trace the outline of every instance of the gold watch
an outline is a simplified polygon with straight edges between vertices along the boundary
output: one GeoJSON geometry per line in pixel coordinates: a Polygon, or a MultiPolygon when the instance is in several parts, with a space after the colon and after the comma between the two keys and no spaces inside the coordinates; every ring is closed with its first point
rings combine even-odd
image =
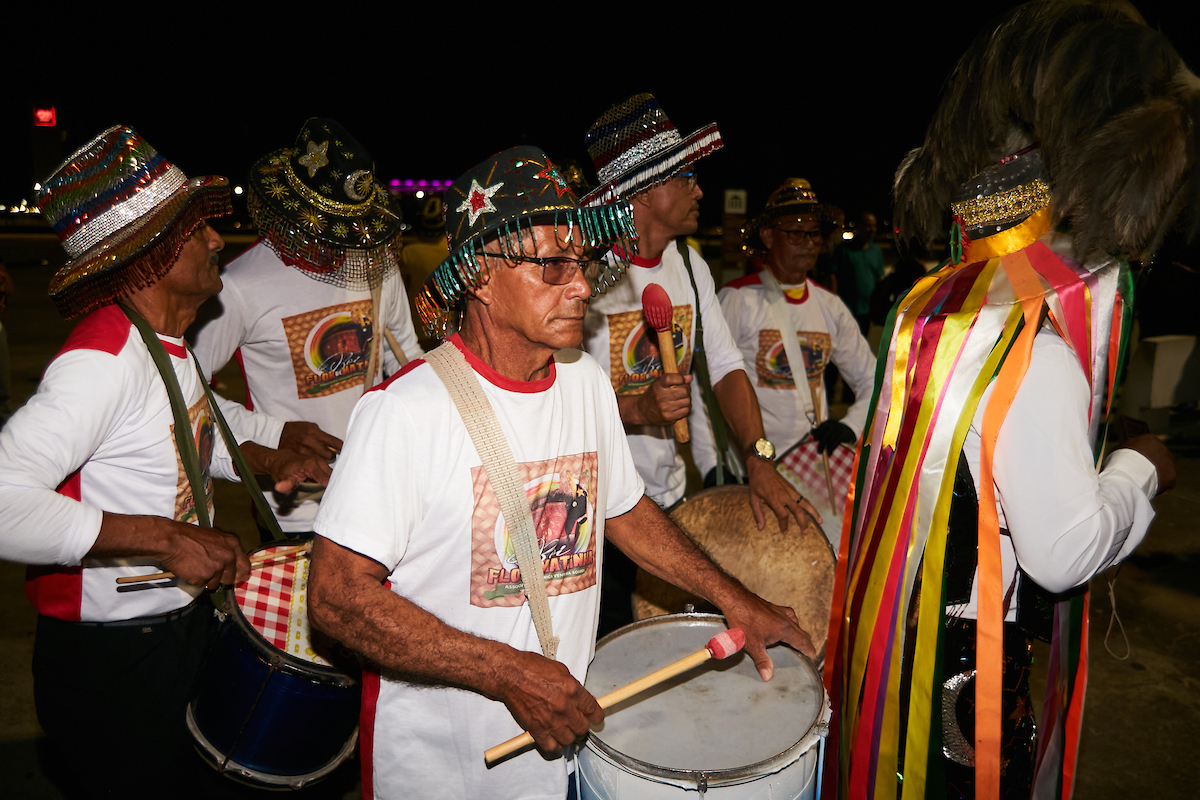
{"type": "Polygon", "coordinates": [[[747,451],[747,455],[760,457],[769,461],[773,461],[776,451],[774,445],[768,440],[764,438],[758,438],[747,451]]]}

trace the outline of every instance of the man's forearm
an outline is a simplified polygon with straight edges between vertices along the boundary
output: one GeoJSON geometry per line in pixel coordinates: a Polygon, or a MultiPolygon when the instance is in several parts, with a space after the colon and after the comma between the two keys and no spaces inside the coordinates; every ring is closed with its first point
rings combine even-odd
{"type": "Polygon", "coordinates": [[[745,372],[741,370],[734,370],[717,382],[713,387],[718,403],[732,435],[743,455],[754,442],[765,435],[758,400],[745,372]]]}
{"type": "Polygon", "coordinates": [[[669,519],[653,502],[644,496],[632,510],[621,516],[608,519],[605,524],[605,536],[625,554],[646,571],[720,607],[733,594],[745,590],[740,583],[714,563],[703,550],[669,519]]]}
{"type": "Polygon", "coordinates": [[[319,536],[315,540],[309,587],[309,612],[314,625],[380,666],[412,678],[473,690],[498,700],[514,677],[508,673],[516,651],[506,644],[468,634],[443,622],[435,616],[385,587],[386,570],[370,561],[371,573],[361,569],[368,560],[319,536]]]}

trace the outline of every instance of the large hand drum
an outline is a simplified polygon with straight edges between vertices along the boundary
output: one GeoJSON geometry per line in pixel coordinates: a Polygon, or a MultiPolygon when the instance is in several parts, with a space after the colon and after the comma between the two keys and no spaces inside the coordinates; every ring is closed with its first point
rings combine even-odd
{"type": "MultiPolygon", "coordinates": [[[[780,531],[775,515],[764,507],[766,527],[759,532],[749,502],[749,489],[744,486],[725,486],[705,490],[677,504],[669,513],[674,522],[706,550],[715,561],[752,591],[773,603],[794,608],[801,626],[810,634],[820,660],[823,656],[830,616],[835,568],[834,554],[822,530],[810,516],[804,514],[805,523],[799,526],[791,519],[787,531],[780,531]]],[[[680,613],[688,603],[700,610],[713,609],[707,603],[639,569],[633,601],[635,618],[640,620],[669,613],[680,613]]]]}

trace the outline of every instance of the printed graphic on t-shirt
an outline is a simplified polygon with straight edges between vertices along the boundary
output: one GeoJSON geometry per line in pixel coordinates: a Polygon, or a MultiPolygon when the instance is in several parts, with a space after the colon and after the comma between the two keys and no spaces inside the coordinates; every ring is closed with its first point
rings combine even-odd
{"type": "MultiPolygon", "coordinates": [[[[584,590],[596,584],[595,508],[597,480],[597,457],[595,451],[543,461],[517,464],[530,505],[548,596],[555,596],[584,590]]],[[[472,551],[470,601],[476,607],[519,606],[524,602],[524,586],[514,547],[497,499],[483,466],[472,469],[474,504],[472,518],[472,551]]]]}
{"type": "MultiPolygon", "coordinates": [[[[204,488],[210,521],[213,517],[213,488],[210,472],[210,468],[214,446],[215,424],[206,396],[203,396],[187,410],[192,429],[193,439],[199,458],[201,477],[204,488]]],[[[175,447],[177,468],[177,487],[174,518],[178,521],[190,523],[197,518],[195,499],[180,456],[174,435],[174,424],[171,424],[171,441],[175,447]]]]}
{"type": "Polygon", "coordinates": [[[292,361],[299,399],[330,395],[363,383],[369,357],[373,332],[370,301],[365,299],[326,307],[284,318],[282,323],[292,361]]]}
{"type": "MultiPolygon", "coordinates": [[[[641,309],[608,315],[610,343],[610,376],[613,387],[618,394],[641,394],[662,373],[662,362],[658,347],[657,332],[646,323],[641,309]]],[[[672,335],[679,372],[686,375],[690,366],[691,353],[692,307],[688,305],[673,306],[672,335]]]]}
{"type": "MultiPolygon", "coordinates": [[[[795,389],[795,384],[784,345],[777,329],[764,329],[759,331],[758,349],[755,362],[757,386],[775,389],[795,389]]],[[[810,387],[819,387],[831,348],[831,335],[826,331],[796,331],[805,363],[807,381],[810,387]]]]}

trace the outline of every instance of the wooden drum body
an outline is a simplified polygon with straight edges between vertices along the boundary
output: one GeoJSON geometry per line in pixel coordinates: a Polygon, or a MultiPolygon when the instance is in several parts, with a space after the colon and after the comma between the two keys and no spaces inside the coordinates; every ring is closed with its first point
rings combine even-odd
{"type": "MultiPolygon", "coordinates": [[[[670,512],[672,520],[707,551],[713,560],[752,591],[775,604],[793,608],[802,627],[811,637],[820,662],[823,658],[830,618],[836,559],[825,534],[811,517],[804,515],[806,522],[800,526],[790,519],[787,531],[781,531],[773,513],[764,505],[766,527],[759,532],[749,504],[749,489],[744,486],[725,486],[705,490],[677,504],[670,512]]],[[[664,614],[682,612],[687,604],[701,610],[714,610],[711,605],[639,569],[633,601],[635,618],[640,620],[664,614]]]]}

